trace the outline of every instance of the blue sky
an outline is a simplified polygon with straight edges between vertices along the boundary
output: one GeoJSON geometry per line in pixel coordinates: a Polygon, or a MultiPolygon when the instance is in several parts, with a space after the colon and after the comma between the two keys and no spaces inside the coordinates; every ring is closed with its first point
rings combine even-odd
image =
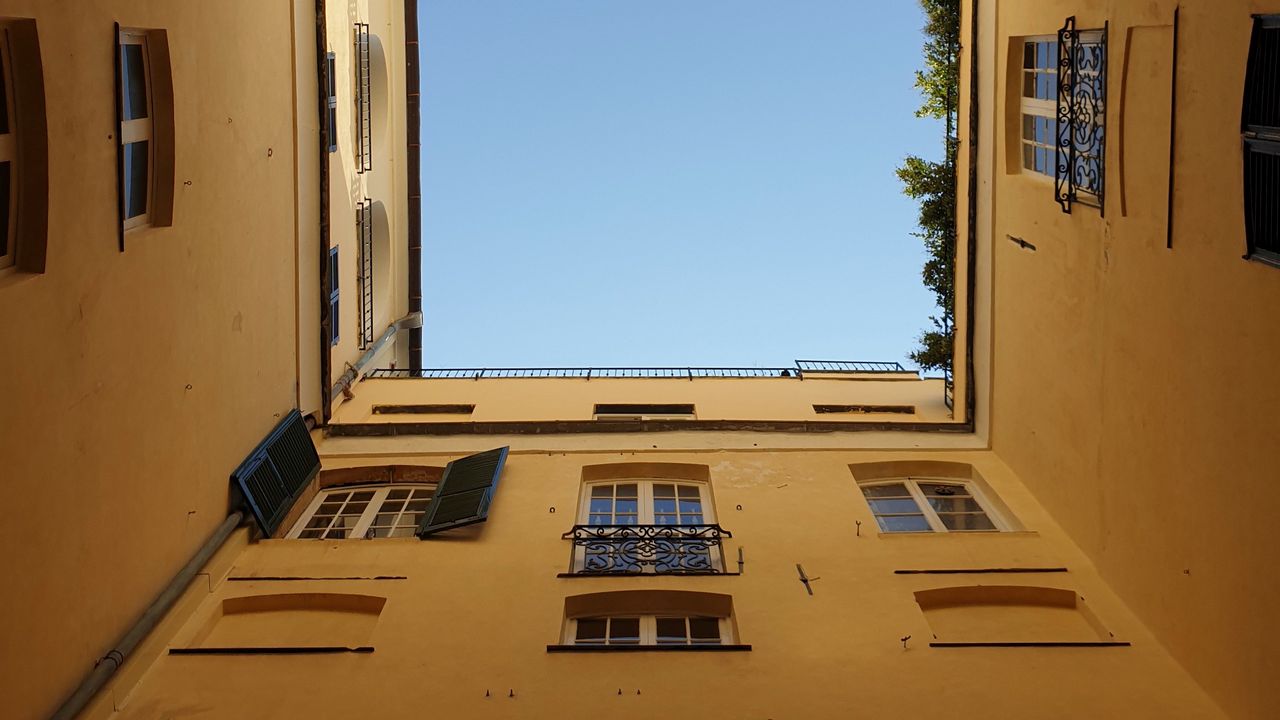
{"type": "Polygon", "coordinates": [[[938,123],[913,117],[920,100],[912,79],[920,60],[922,14],[912,0],[423,0],[420,11],[423,63],[423,136],[424,340],[426,366],[678,365],[785,366],[795,359],[902,360],[936,309],[920,280],[923,246],[914,238],[916,204],[903,196],[893,170],[907,154],[939,157],[943,131],[938,123]]]}

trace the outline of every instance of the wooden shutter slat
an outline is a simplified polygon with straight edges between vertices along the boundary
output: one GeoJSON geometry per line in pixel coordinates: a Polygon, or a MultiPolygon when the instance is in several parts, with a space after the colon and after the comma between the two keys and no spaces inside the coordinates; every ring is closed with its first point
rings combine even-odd
{"type": "Polygon", "coordinates": [[[264,534],[269,537],[273,535],[298,496],[320,469],[320,460],[301,414],[295,409],[288,414],[231,475],[231,481],[239,486],[251,511],[264,534]]]}
{"type": "Polygon", "coordinates": [[[504,447],[456,460],[448,464],[417,533],[420,538],[445,530],[486,521],[509,448],[504,447]]]}

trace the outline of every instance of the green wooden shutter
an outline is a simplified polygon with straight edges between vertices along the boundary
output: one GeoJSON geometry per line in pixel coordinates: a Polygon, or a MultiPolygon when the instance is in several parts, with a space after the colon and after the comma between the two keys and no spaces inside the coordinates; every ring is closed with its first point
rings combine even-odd
{"type": "Polygon", "coordinates": [[[301,491],[320,470],[320,460],[301,414],[295,409],[288,414],[231,475],[231,481],[239,486],[249,507],[264,535],[273,536],[301,491]]]}
{"type": "Polygon", "coordinates": [[[508,446],[459,459],[448,464],[417,533],[420,538],[445,530],[486,521],[492,501],[508,452],[508,446]]]}

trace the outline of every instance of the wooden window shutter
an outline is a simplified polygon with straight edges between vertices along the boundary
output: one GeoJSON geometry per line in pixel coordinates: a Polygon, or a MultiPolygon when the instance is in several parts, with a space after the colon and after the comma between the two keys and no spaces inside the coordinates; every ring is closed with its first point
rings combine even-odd
{"type": "Polygon", "coordinates": [[[445,530],[486,521],[492,501],[508,452],[508,446],[455,460],[447,465],[436,491],[417,532],[420,538],[445,530]]]}
{"type": "Polygon", "coordinates": [[[298,496],[320,469],[320,460],[301,414],[295,408],[273,430],[232,474],[231,480],[239,486],[249,507],[264,535],[269,537],[273,535],[298,496]]]}

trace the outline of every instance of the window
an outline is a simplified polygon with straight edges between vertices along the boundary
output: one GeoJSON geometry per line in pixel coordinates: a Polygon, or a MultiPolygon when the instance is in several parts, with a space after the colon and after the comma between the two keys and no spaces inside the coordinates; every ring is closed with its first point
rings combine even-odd
{"type": "Polygon", "coordinates": [[[721,539],[732,535],[715,524],[707,484],[698,482],[661,479],[630,479],[587,483],[578,525],[565,536],[574,540],[574,574],[711,574],[723,572],[724,563],[721,539]]]}
{"type": "Polygon", "coordinates": [[[372,136],[371,117],[372,103],[371,80],[371,54],[369,25],[365,23],[356,23],[354,48],[357,71],[356,89],[357,147],[356,170],[361,174],[372,170],[371,157],[372,136]]]}
{"type": "Polygon", "coordinates": [[[302,415],[295,409],[290,412],[254,450],[231,475],[231,481],[238,485],[240,492],[263,533],[270,538],[280,527],[293,504],[320,470],[320,460],[302,415]]]}
{"type": "Polygon", "coordinates": [[[331,346],[338,344],[340,337],[339,329],[340,325],[339,284],[338,246],[330,249],[329,268],[330,294],[329,298],[330,336],[330,342],[331,346]]]}
{"type": "Polygon", "coordinates": [[[382,538],[414,537],[430,503],[435,486],[396,485],[392,486],[353,488],[337,488],[318,493],[307,510],[289,533],[288,538],[310,539],[382,538]]]}
{"type": "Polygon", "coordinates": [[[962,481],[921,478],[902,478],[861,484],[860,487],[882,532],[890,533],[909,532],[942,532],[993,531],[1005,529],[994,515],[987,510],[988,504],[983,501],[974,485],[962,481]]]}
{"type": "Polygon", "coordinates": [[[671,650],[750,650],[750,646],[738,644],[731,596],[715,593],[662,590],[636,590],[593,593],[570,596],[565,599],[565,619],[559,645],[548,646],[548,651],[571,652],[598,652],[640,650],[652,651],[671,650]]]}
{"type": "Polygon", "coordinates": [[[328,52],[326,58],[327,109],[326,135],[328,146],[328,152],[332,153],[337,151],[337,136],[338,132],[337,117],[337,92],[336,57],[333,52],[328,52]]]}
{"type": "Polygon", "coordinates": [[[129,229],[147,224],[152,191],[153,129],[147,33],[135,30],[121,30],[119,34],[120,53],[119,72],[120,141],[122,148],[122,199],[124,228],[129,229]]]}
{"type": "Polygon", "coordinates": [[[1022,168],[1054,178],[1056,163],[1058,62],[1058,44],[1056,38],[1046,37],[1028,38],[1023,45],[1021,91],[1021,129],[1022,168]]]}
{"type": "Polygon", "coordinates": [[[1055,200],[1068,212],[1076,201],[1101,208],[1104,196],[1105,166],[1106,30],[1075,30],[1075,17],[1070,17],[1057,35],[1026,38],[1022,44],[1020,62],[1020,162],[1024,170],[1055,178],[1055,200]]]}
{"type": "Polygon", "coordinates": [[[1242,129],[1244,136],[1244,181],[1247,257],[1280,266],[1280,221],[1276,210],[1280,193],[1280,85],[1276,84],[1280,76],[1280,15],[1255,17],[1246,78],[1242,129]]]}
{"type": "Polygon", "coordinates": [[[17,246],[16,235],[17,217],[16,188],[17,162],[16,123],[14,112],[12,62],[7,28],[0,27],[0,106],[0,270],[16,264],[17,246]]]}
{"type": "Polygon", "coordinates": [[[360,240],[358,264],[359,272],[357,279],[358,291],[360,327],[359,346],[362,350],[368,349],[374,342],[374,269],[373,203],[368,197],[357,206],[357,223],[360,240]]]}
{"type": "Polygon", "coordinates": [[[594,420],[683,420],[696,418],[694,405],[690,404],[595,404],[594,409],[594,420]]]}
{"type": "Polygon", "coordinates": [[[620,645],[720,645],[728,634],[721,629],[727,622],[726,618],[686,616],[644,615],[636,617],[586,617],[571,619],[568,642],[575,645],[615,646],[620,645]]]}

